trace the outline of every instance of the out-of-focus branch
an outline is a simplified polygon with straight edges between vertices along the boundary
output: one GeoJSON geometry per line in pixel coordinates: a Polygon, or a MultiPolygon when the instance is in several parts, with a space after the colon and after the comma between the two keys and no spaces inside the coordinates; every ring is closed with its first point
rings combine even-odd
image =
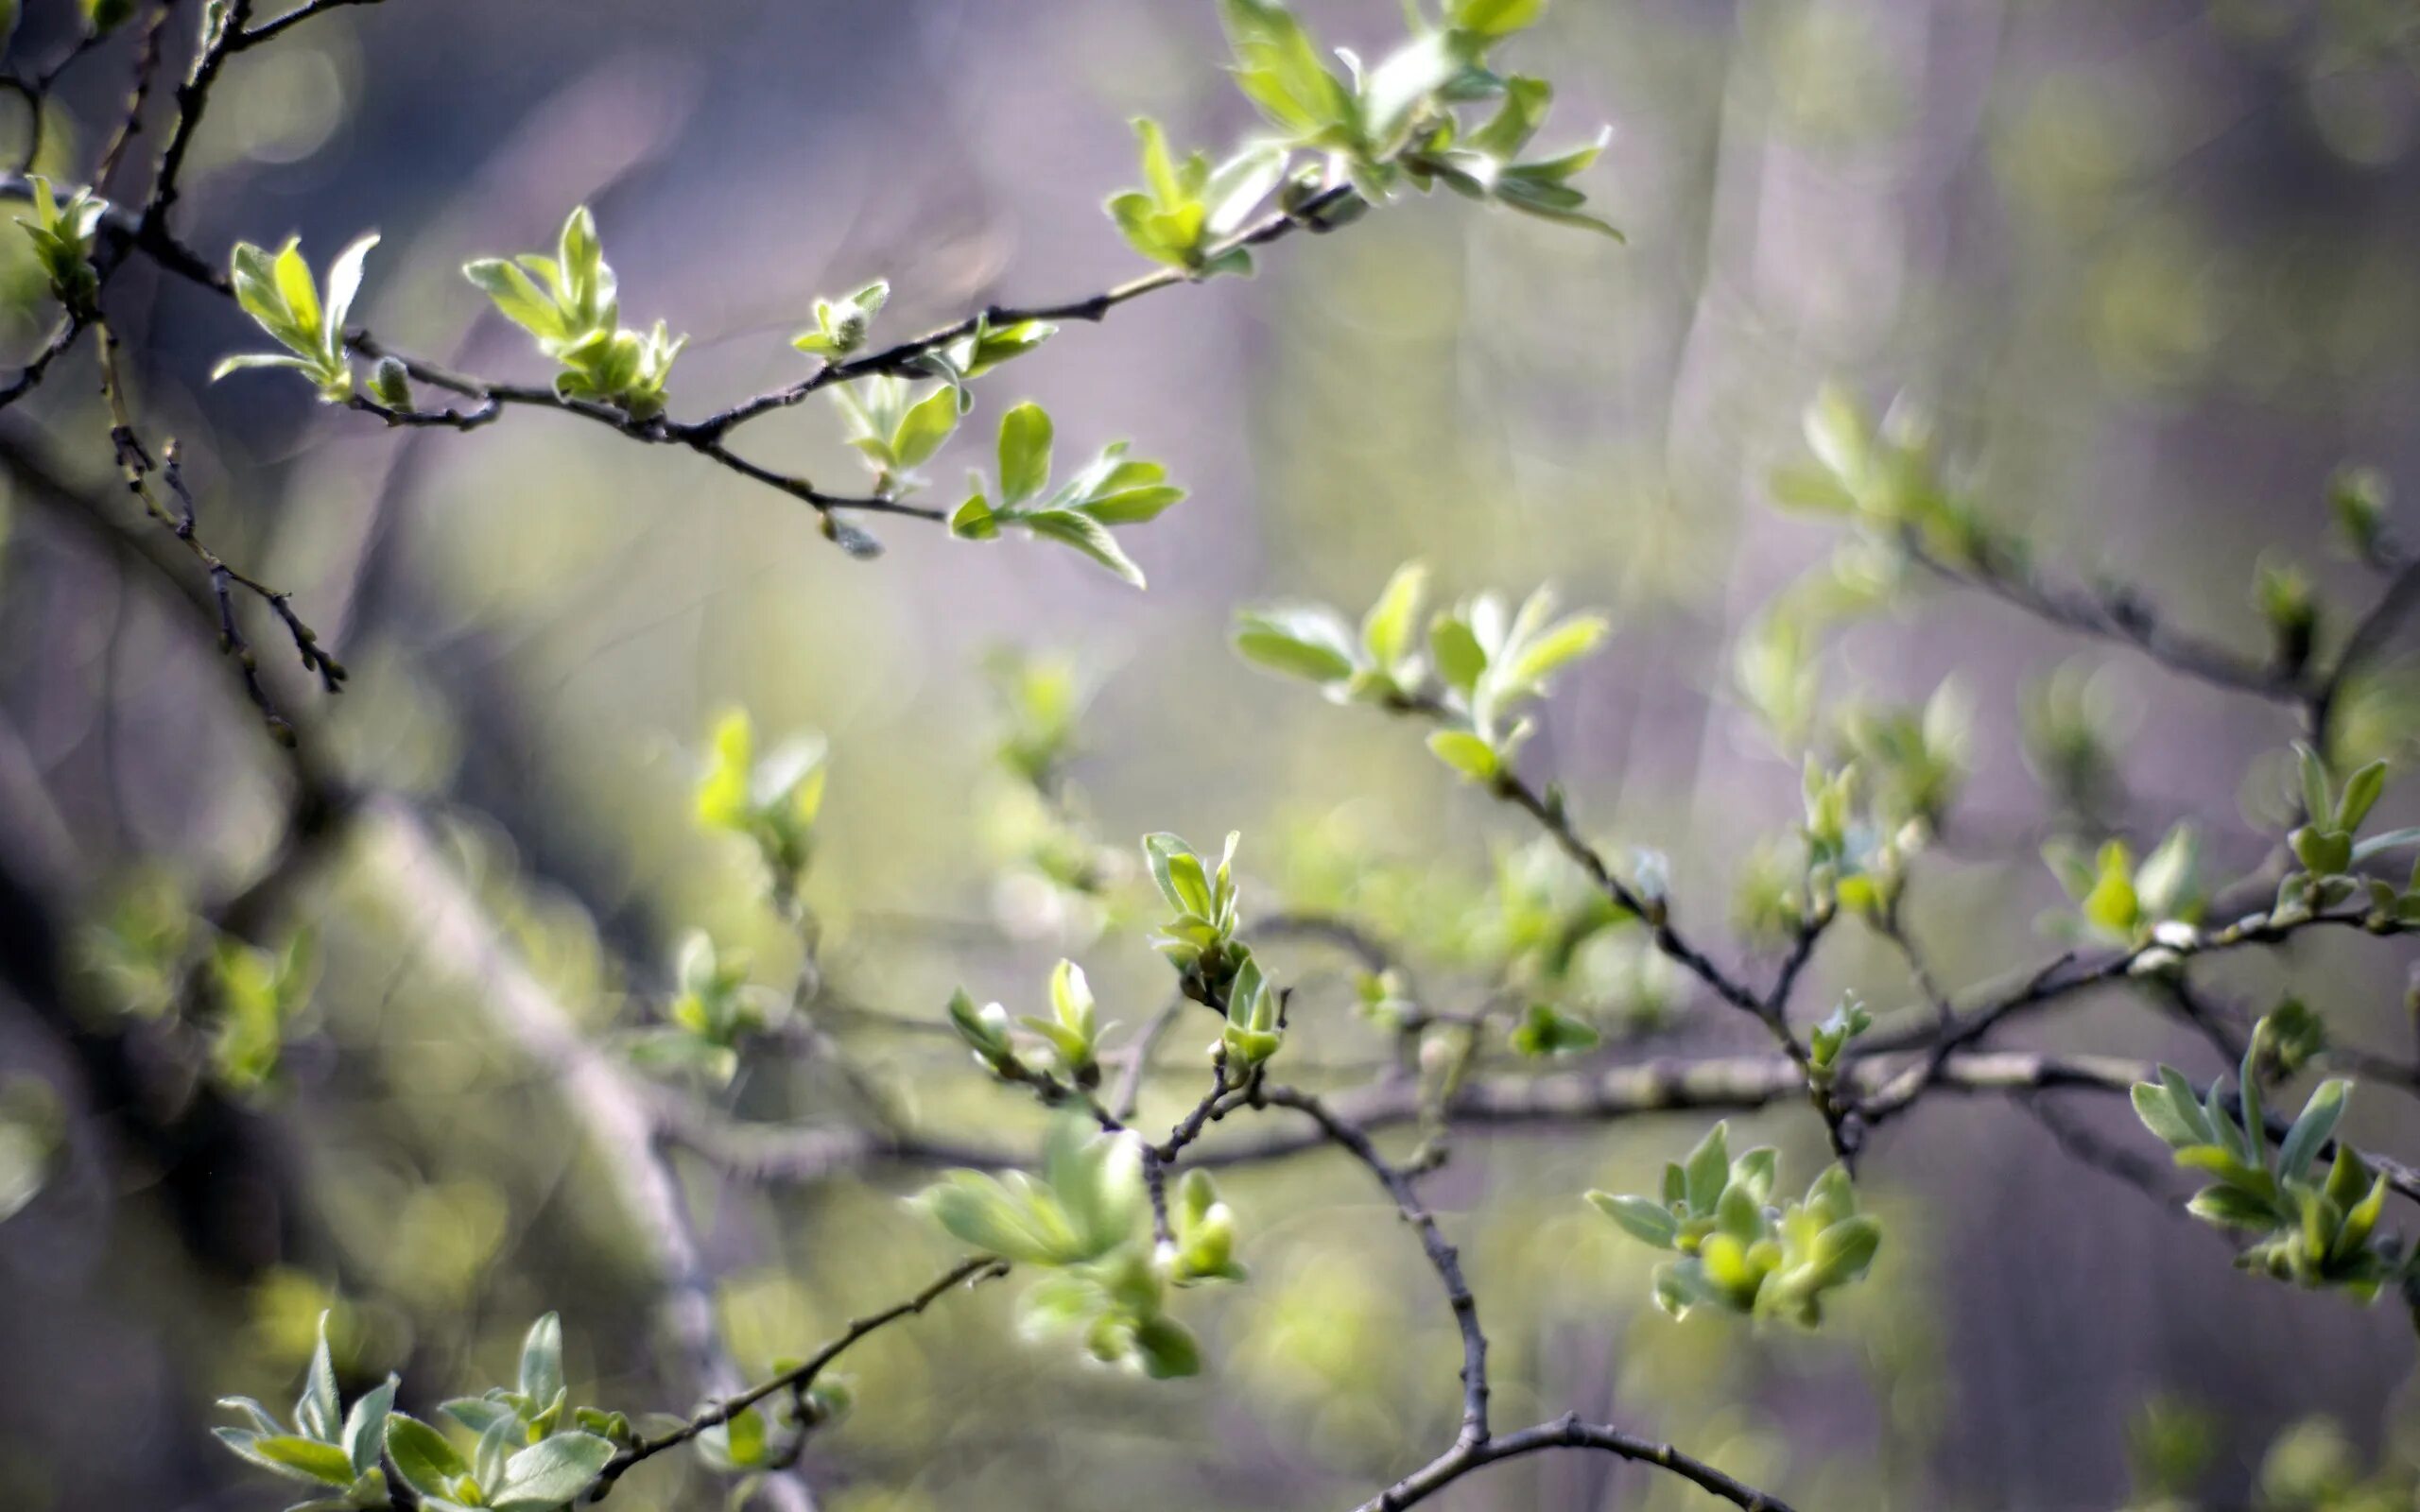
{"type": "MultiPolygon", "coordinates": [[[[395,799],[379,799],[362,814],[363,838],[392,885],[383,895],[415,911],[406,920],[418,932],[426,961],[468,988],[500,1032],[534,1062],[548,1067],[612,1175],[624,1209],[650,1254],[663,1294],[662,1317],[694,1387],[703,1398],[729,1398],[744,1386],[716,1322],[711,1279],[687,1217],[678,1181],[660,1143],[649,1099],[627,1071],[590,1041],[526,965],[454,869],[424,816],[395,799]]],[[[813,1498],[802,1480],[785,1474],[766,1483],[777,1507],[811,1512],[813,1498]]]]}
{"type": "Polygon", "coordinates": [[[2125,585],[2094,589],[2055,581],[2001,553],[1992,553],[1975,566],[1956,565],[1931,551],[1910,531],[1900,538],[1908,558],[1945,581],[1984,593],[2043,620],[2089,636],[2127,644],[2171,671],[2220,687],[2289,705],[2304,704],[2311,688],[2299,672],[2281,669],[2172,627],[2140,592],[2125,585]]]}

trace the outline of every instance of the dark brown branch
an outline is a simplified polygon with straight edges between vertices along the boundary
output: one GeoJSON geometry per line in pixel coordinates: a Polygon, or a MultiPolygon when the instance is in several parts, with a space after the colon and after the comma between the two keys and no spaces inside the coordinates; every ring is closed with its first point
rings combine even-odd
{"type": "Polygon", "coordinates": [[[241,51],[270,42],[290,28],[319,15],[345,7],[380,4],[383,0],[310,0],[294,9],[247,28],[236,35],[231,45],[232,51],[241,51]]]}
{"type": "Polygon", "coordinates": [[[236,50],[251,13],[253,0],[224,0],[223,6],[203,6],[203,35],[191,70],[175,93],[176,120],[154,173],[149,197],[138,218],[136,246],[154,251],[154,238],[169,234],[169,218],[182,192],[181,176],[214,87],[228,58],[236,50]]]}
{"type": "Polygon", "coordinates": [[[729,1397],[666,1433],[639,1442],[618,1452],[606,1466],[584,1500],[601,1501],[620,1476],[641,1462],[686,1443],[770,1397],[783,1392],[803,1392],[824,1368],[862,1339],[893,1322],[920,1314],[945,1294],[964,1284],[973,1284],[1007,1274],[1008,1263],[991,1257],[977,1256],[961,1261],[907,1300],[853,1321],[800,1365],[729,1397]]]}
{"type": "Polygon", "coordinates": [[[99,335],[102,390],[112,420],[111,442],[127,488],[152,518],[167,528],[203,566],[214,597],[221,653],[235,663],[249,696],[280,744],[294,744],[294,727],[280,713],[260,677],[257,659],[237,620],[233,602],[233,589],[241,588],[265,603],[283,624],[305,670],[315,674],[327,693],[338,693],[348,674],[342,664],[320,646],[316,632],[293,610],[289,595],[231,566],[203,541],[199,532],[197,505],[180,471],[176,443],[171,439],[155,460],[135,427],[117,369],[115,334],[104,322],[99,335]],[[152,485],[156,478],[172,503],[164,501],[152,485]]]}
{"type": "Polygon", "coordinates": [[[1463,1394],[1463,1411],[1455,1452],[1463,1452],[1484,1444],[1489,1436],[1488,1410],[1487,1341],[1478,1320],[1476,1300],[1461,1273],[1459,1255],[1419,1196],[1411,1177],[1382,1156],[1360,1128],[1341,1118],[1318,1097],[1283,1086],[1260,1087],[1254,1101],[1296,1110],[1314,1122],[1325,1139],[1340,1146],[1368,1168],[1393,1199],[1401,1218],[1415,1228],[1426,1259],[1442,1283],[1462,1342],[1463,1362],[1460,1373],[1463,1394]]]}
{"type": "Polygon", "coordinates": [[[1574,1414],[1490,1440],[1459,1446],[1363,1504],[1357,1512],[1397,1512],[1424,1501],[1462,1477],[1488,1465],[1552,1449],[1594,1449],[1667,1470],[1749,1512],[1793,1512],[1788,1503],[1737,1479],[1668,1444],[1643,1438],[1611,1426],[1586,1423],[1574,1414]]]}
{"type": "MultiPolygon", "coordinates": [[[[673,427],[684,440],[716,440],[736,427],[771,412],[794,405],[824,388],[875,375],[913,375],[923,371],[924,358],[979,331],[1029,321],[1102,320],[1114,308],[1148,294],[1196,281],[1183,269],[1166,266],[1093,295],[1058,303],[1028,306],[993,305],[959,320],[873,352],[827,365],[797,383],[751,398],[687,426],[673,427]]],[[[1358,197],[1349,186],[1340,185],[1323,191],[1294,210],[1275,212],[1203,251],[1206,262],[1231,251],[1271,243],[1298,230],[1330,230],[1329,215],[1358,197]]]]}
{"type": "Polygon", "coordinates": [[[91,322],[84,316],[72,312],[66,316],[44,346],[8,385],[0,387],[0,408],[4,408],[23,398],[41,384],[53,362],[76,345],[91,322]]]}
{"type": "Polygon", "coordinates": [[[118,123],[99,157],[91,181],[95,195],[104,195],[124,153],[143,126],[141,117],[163,60],[162,37],[174,8],[174,0],[160,0],[144,25],[137,51],[134,82],[118,123]]]}

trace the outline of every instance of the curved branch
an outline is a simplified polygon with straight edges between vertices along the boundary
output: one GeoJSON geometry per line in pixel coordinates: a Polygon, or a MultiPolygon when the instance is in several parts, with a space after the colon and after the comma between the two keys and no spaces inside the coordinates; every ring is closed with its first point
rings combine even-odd
{"type": "Polygon", "coordinates": [[[1480,1443],[1461,1445],[1361,1505],[1357,1512],[1396,1512],[1420,1503],[1459,1479],[1485,1466],[1551,1449],[1590,1449],[1665,1469],[1749,1512],[1793,1512],[1786,1502],[1737,1479],[1668,1444],[1649,1440],[1608,1425],[1585,1423],[1575,1414],[1480,1443]]]}

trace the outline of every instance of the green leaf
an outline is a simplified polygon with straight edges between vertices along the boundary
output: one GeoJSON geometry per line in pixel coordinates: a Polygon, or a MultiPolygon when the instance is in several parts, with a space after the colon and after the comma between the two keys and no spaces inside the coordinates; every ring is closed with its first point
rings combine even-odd
{"type": "Polygon", "coordinates": [[[2356,831],[2374,806],[2383,790],[2388,770],[2386,762],[2381,760],[2369,763],[2347,779],[2335,816],[2335,828],[2349,833],[2356,831]]]}
{"type": "Polygon", "coordinates": [[[2160,1079],[2178,1115],[2195,1133],[2197,1143],[2214,1143],[2218,1137],[2217,1131],[2188,1081],[2174,1068],[2164,1065],[2159,1067],[2160,1079]]]}
{"type": "Polygon", "coordinates": [[[1860,405],[1843,387],[1826,381],[1808,406],[1802,421],[1806,438],[1820,463],[1854,496],[1864,475],[1871,428],[1860,405]]]}
{"type": "Polygon", "coordinates": [[[597,1435],[576,1432],[554,1435],[514,1454],[507,1464],[502,1486],[490,1500],[494,1512],[545,1512],[567,1503],[591,1486],[615,1452],[613,1443],[597,1435]]]}
{"type": "Polygon", "coordinates": [[[1347,633],[1341,621],[1330,611],[1320,610],[1276,610],[1239,612],[1235,636],[1236,648],[1245,659],[1268,670],[1322,683],[1334,683],[1352,677],[1357,666],[1343,644],[1347,633]]]}
{"type": "Polygon", "coordinates": [[[1133,1352],[1146,1376],[1154,1380],[1189,1377],[1199,1373],[1201,1364],[1198,1346],[1189,1331],[1164,1314],[1153,1314],[1136,1327],[1132,1340],[1133,1352]]]}
{"type": "Polygon", "coordinates": [[[487,294],[501,314],[544,342],[565,341],[577,335],[565,323],[561,308],[517,266],[506,260],[490,258],[467,263],[462,270],[469,281],[487,294]]]}
{"type": "Polygon", "coordinates": [[[1069,545],[1088,556],[1137,589],[1148,586],[1143,570],[1123,552],[1107,528],[1087,515],[1073,510],[1043,509],[1017,517],[1017,523],[1033,533],[1069,545]]]}
{"type": "Polygon", "coordinates": [[[1451,687],[1468,696],[1487,668],[1488,656],[1467,621],[1458,616],[1442,614],[1431,620],[1429,638],[1431,655],[1440,676],[1451,687]]]}
{"type": "Polygon", "coordinates": [[[963,540],[981,541],[995,539],[999,533],[998,518],[986,497],[978,491],[969,497],[954,510],[947,524],[953,537],[963,540]]]}
{"type": "Polygon", "coordinates": [[[2332,1135],[2346,1104],[2350,1084],[2342,1079],[2330,1079],[2319,1085],[2281,1144],[2277,1173],[2281,1180],[2299,1180],[2315,1156],[2332,1135]]]}
{"type": "Polygon", "coordinates": [[[2183,1148],[2204,1143],[2205,1133],[2179,1114],[2166,1089],[2153,1083],[2137,1083],[2132,1090],[2132,1102],[2138,1118],[2150,1131],[2172,1147],[2183,1148]]]}
{"type": "Polygon", "coordinates": [[[2323,760],[2312,747],[2303,742],[2295,742],[2292,747],[2296,755],[2303,791],[2303,801],[2307,818],[2314,825],[2324,825],[2335,811],[2331,783],[2323,760]]]}
{"type": "Polygon", "coordinates": [[[1411,651],[1415,625],[1426,580],[1426,568],[1416,560],[1398,567],[1365,617],[1361,627],[1361,644],[1374,666],[1391,670],[1411,651]]]}
{"type": "MultiPolygon", "coordinates": [[[[562,1341],[560,1314],[550,1311],[538,1318],[527,1332],[521,1351],[518,1374],[519,1391],[531,1400],[537,1410],[543,1411],[566,1388],[562,1362],[562,1341]]],[[[708,959],[711,963],[711,940],[707,940],[708,959]]]]}
{"type": "Polygon", "coordinates": [[[323,1311],[318,1320],[316,1348],[307,1372],[305,1387],[295,1407],[296,1427],[304,1435],[323,1442],[334,1442],[342,1423],[342,1410],[327,1340],[328,1313],[323,1311]]]}
{"type": "Polygon", "coordinates": [[[1448,730],[1432,732],[1427,739],[1428,747],[1442,761],[1470,781],[1477,782],[1493,782],[1500,773],[1500,764],[1495,748],[1477,734],[1467,730],[1448,730]]]}
{"type": "Polygon", "coordinates": [[[1458,29],[1474,32],[1492,40],[1499,39],[1532,26],[1545,12],[1547,0],[1456,0],[1449,12],[1449,25],[1458,29]]]}
{"type": "Polygon", "coordinates": [[[314,346],[323,327],[320,301],[306,260],[300,250],[299,238],[290,238],[273,260],[271,270],[276,291],[295,330],[311,338],[314,346]]]}
{"type": "Polygon", "coordinates": [[[333,1443],[294,1435],[263,1436],[252,1446],[262,1459],[299,1472],[301,1477],[337,1486],[350,1486],[358,1475],[344,1449],[333,1443]]]}
{"type": "Polygon", "coordinates": [[[1675,1248],[1679,1228],[1678,1220],[1667,1208],[1646,1197],[1634,1195],[1618,1195],[1592,1190],[1586,1195],[1589,1201],[1632,1237],[1654,1247],[1669,1250],[1675,1248]]]}
{"type": "Polygon", "coordinates": [[[426,1498],[452,1499],[455,1482],[470,1471],[470,1466],[449,1441],[433,1427],[398,1411],[388,1416],[386,1429],[386,1452],[405,1482],[426,1498]]]}
{"type": "Polygon", "coordinates": [[[1512,1030],[1509,1043],[1516,1053],[1532,1057],[1579,1054],[1597,1047],[1601,1038],[1596,1027],[1546,1003],[1531,1003],[1522,1022],[1512,1030]]]}
{"type": "Polygon", "coordinates": [[[1012,506],[1026,502],[1042,491],[1049,477],[1053,430],[1051,419],[1040,405],[1029,402],[1018,404],[1001,416],[998,437],[998,459],[1002,502],[1012,506]]]}
{"type": "Polygon", "coordinates": [[[345,325],[360,286],[367,255],[380,241],[378,234],[372,232],[361,236],[339,252],[330,266],[325,315],[326,350],[334,353],[341,351],[345,325]]]}
{"type": "Polygon", "coordinates": [[[1870,1216],[1858,1215],[1832,1224],[1818,1233],[1810,1254],[1811,1280],[1816,1289],[1821,1290],[1846,1283],[1863,1275],[1878,1249],[1881,1235],[1879,1224],[1870,1216]]]}
{"type": "Polygon", "coordinates": [[[908,408],[889,440],[890,453],[900,470],[911,470],[931,457],[956,430],[960,411],[958,395],[945,384],[908,408]]]}
{"type": "Polygon", "coordinates": [[[1684,1170],[1688,1209],[1694,1212],[1711,1215],[1728,1181],[1730,1162],[1727,1147],[1727,1123],[1718,1121],[1685,1160],[1684,1170]]]}
{"type": "Polygon", "coordinates": [[[2277,1227],[2277,1215],[2269,1203],[2234,1186],[2216,1185],[2201,1190],[2187,1204],[2187,1211],[2195,1216],[2219,1227],[2256,1230],[2267,1230],[2277,1227]]]}
{"type": "Polygon", "coordinates": [[[1547,633],[1525,644],[1502,675],[1507,687],[1532,688],[1541,686],[1548,676],[1568,662],[1592,652],[1610,632],[1610,624],[1599,615],[1573,616],[1547,633]]]}
{"type": "Polygon", "coordinates": [[[364,1475],[378,1468],[384,1445],[385,1423],[400,1382],[391,1373],[381,1384],[357,1399],[343,1423],[342,1446],[357,1476],[364,1475]]]}

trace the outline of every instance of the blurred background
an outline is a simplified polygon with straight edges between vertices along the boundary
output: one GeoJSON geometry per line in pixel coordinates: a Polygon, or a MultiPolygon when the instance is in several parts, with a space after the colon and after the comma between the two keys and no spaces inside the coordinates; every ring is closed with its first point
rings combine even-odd
{"type": "MultiPolygon", "coordinates": [[[[752,951],[758,981],[786,988],[797,952],[751,853],[692,820],[692,785],[717,711],[746,708],[767,738],[818,730],[831,773],[808,896],[835,997],[870,1010],[826,1023],[890,1096],[935,1125],[1028,1139],[1022,1100],[888,1017],[933,1021],[952,986],[1038,1012],[1049,963],[1080,959],[1130,1031],[1160,1005],[1132,839],[1240,830],[1248,913],[1294,905],[1430,921],[1424,986],[1476,1005],[1508,958],[1485,931],[1505,893],[1564,885],[1409,730],[1252,672],[1227,645],[1237,603],[1310,595],[1358,610],[1400,560],[1424,558],[1446,593],[1549,580],[1616,623],[1609,648],[1567,678],[1528,755],[1599,840],[1670,853],[1677,907],[1739,956],[1726,919],[1758,838],[1788,830],[1798,773],[1741,703],[1734,639],[1782,588],[1821,565],[1838,532],[1766,502],[1819,382],[1922,397],[1987,514],[2023,528],[2046,563],[2142,583],[2179,622],[2258,654],[2256,573],[2287,559],[2322,589],[2367,594],[2328,543],[2325,479],[2342,461],[2420,477],[2420,16],[2395,0],[1564,0],[1510,60],[1558,88],[1547,141],[1615,137],[1586,184],[1627,247],[1445,198],[1271,249],[1253,279],[1178,289],[1075,328],[990,380],[938,470],[981,461],[992,416],[1025,396],[1057,416],[1063,448],[1132,438],[1193,496],[1124,533],[1152,586],[1137,594],[1070,552],[901,524],[848,560],[796,503],[674,449],[539,412],[471,434],[389,432],[277,374],[203,382],[212,362],[253,344],[226,303],[131,265],[110,288],[144,414],[176,435],[216,545],[295,594],[354,678],[327,698],[261,627],[312,763],[424,819],[493,932],[467,936],[416,857],[371,827],[295,826],[293,775],[114,484],[88,352],[0,427],[57,481],[12,479],[0,578],[0,1503],[14,1512],[280,1505],[205,1430],[232,1391],[286,1400],[333,1308],[348,1389],[403,1370],[420,1412],[509,1373],[521,1331],[563,1313],[576,1398],[636,1412],[689,1400],[658,1322],[661,1264],[564,1091],[567,1062],[496,1008],[507,962],[580,1031],[603,1038],[659,1010],[683,931],[752,951]],[[307,1004],[267,1086],[233,1091],[193,1072],[171,1009],[112,951],[191,906],[265,942],[315,941],[307,1004]],[[1098,899],[1066,897],[1028,863],[1053,822],[1001,771],[1000,648],[1057,659],[1084,710],[1070,774],[1085,831],[1131,869],[1098,899]]],[[[817,297],[888,277],[884,332],[1092,291],[1134,270],[1100,202],[1136,179],[1129,117],[1232,144],[1250,130],[1214,12],[1112,0],[404,0],[330,14],[233,66],[201,137],[182,227],[212,256],[298,232],[316,261],[375,228],[361,319],[406,349],[500,378],[544,374],[458,271],[469,258],[545,247],[586,202],[620,275],[626,320],[664,318],[694,342],[675,371],[675,415],[696,414],[804,372],[788,345],[817,297]]],[[[1860,1183],[1891,1226],[1876,1275],[1810,1337],[1649,1306],[1650,1257],[1578,1200],[1589,1186],[1644,1191],[1709,1122],[1693,1114],[1551,1136],[1470,1134],[1428,1190],[1466,1250],[1508,1422],[1569,1409],[1671,1438],[1806,1507],[2088,1509],[2283,1501],[2277,1435],[2411,1506],[2420,1417],[2402,1313],[2255,1281],[2169,1202],[2069,1157],[2062,1144],[2156,1153],[2121,1104],[1933,1100],[1875,1143],[1860,1183]]],[[[834,1508],[1323,1506],[1358,1503],[1449,1439],[1457,1411],[1450,1321],[1392,1210],[1331,1153],[1226,1177],[1252,1280],[1187,1294],[1208,1366],[1153,1384],[1018,1342],[1019,1281],[885,1333],[849,1357],[857,1413],[804,1466],[834,1508]]],[[[2155,838],[2181,813],[2221,878],[2260,863],[2282,814],[2271,755],[2296,732],[2282,710],[2166,677],[1991,604],[1948,593],[1826,641],[1826,707],[1921,702],[1953,672],[1973,707],[1972,778],[1920,868],[1909,921],[1952,981],[2019,970],[2056,954],[2035,916],[2060,900],[2039,842],[2093,827],[2046,798],[2027,746],[2053,672],[2109,733],[2116,781],[2098,827],[2155,838]]],[[[752,1376],[913,1288],[953,1246],[898,1201],[929,1173],[872,1167],[777,1192],[674,1159],[733,1363],[752,1376]]],[[[2360,937],[2201,969],[2212,991],[2256,1010],[2296,991],[2343,1040],[2408,1056],[2409,950],[2360,937]]],[[[1608,1030],[1605,1062],[1755,1048],[1753,1027],[1609,939],[1576,991],[1608,1030]]],[[[1597,1456],[1537,1456],[1463,1482],[1442,1504],[1666,1508],[1696,1492],[1597,1456]]],[[[1291,1056],[1342,1084],[1385,1042],[1352,1015],[1350,959],[1295,940],[1265,950],[1300,989],[1291,1056]]],[[[827,1057],[754,1053],[700,1096],[750,1118],[844,1126],[856,1095],[827,1057]]],[[[2121,990],[2026,1027],[2011,1042],[2220,1069],[2191,1034],[2121,990]]],[[[1854,930],[1836,931],[1800,996],[1916,1001],[1903,967],[1854,930]]],[[[53,149],[88,160],[124,91],[124,47],[78,65],[53,149]]],[[[745,434],[768,463],[847,478],[855,462],[820,404],[745,434]]],[[[13,234],[0,239],[9,350],[39,345],[52,311],[13,234]]],[[[1403,20],[1388,0],[1306,0],[1324,40],[1381,51],[1403,20]]],[[[650,1465],[614,1492],[642,1510],[715,1504],[717,1483],[688,1465],[650,1465]]],[[[2360,753],[2411,754],[2410,697],[2394,677],[2343,738],[2360,753]]],[[[1787,1108],[1734,1125],[1780,1144],[1786,1186],[1824,1160],[1821,1128],[1787,1108]]],[[[1187,1024],[1143,1102],[1148,1126],[1200,1094],[1187,1024]]],[[[2360,1143],[2419,1135],[2385,1089],[2357,1098],[2360,1143]]],[[[46,55],[69,9],[36,1],[15,47],[46,55]]]]}

